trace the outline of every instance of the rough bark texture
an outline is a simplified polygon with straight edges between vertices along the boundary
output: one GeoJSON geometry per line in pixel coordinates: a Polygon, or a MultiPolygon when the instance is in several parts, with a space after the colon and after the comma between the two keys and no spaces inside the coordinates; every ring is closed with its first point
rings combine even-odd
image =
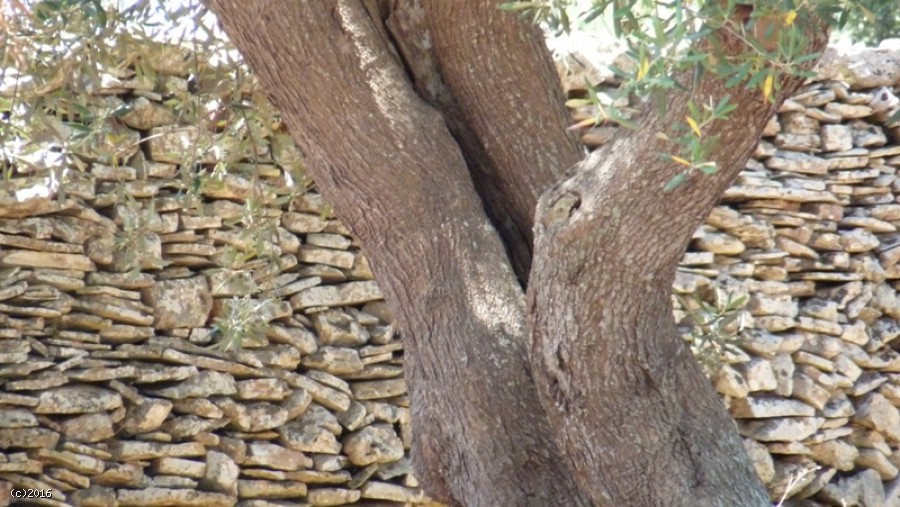
{"type": "MultiPolygon", "coordinates": [[[[650,110],[634,135],[621,138],[568,173],[568,179],[544,191],[579,159],[579,148],[564,132],[567,120],[553,70],[537,29],[495,9],[497,1],[417,1],[207,0],[282,113],[321,190],[368,251],[372,267],[401,326],[414,421],[414,466],[428,493],[443,501],[465,506],[708,506],[767,505],[767,498],[744,453],[733,424],[675,330],[668,298],[675,268],[694,229],[746,161],[775,105],[763,103],[758,93],[729,91],[741,106],[722,134],[718,176],[696,179],[669,195],[661,189],[676,170],[655,154],[671,150],[654,137],[672,123],[650,110]],[[528,311],[522,287],[528,282],[528,311]],[[533,259],[531,225],[535,225],[533,259]]],[[[699,100],[724,95],[721,82],[705,78],[693,92],[699,100]]],[[[673,94],[666,118],[684,118],[687,96],[673,94]]],[[[778,98],[796,88],[798,80],[784,80],[778,98]]]]}
{"type": "Polygon", "coordinates": [[[574,137],[561,127],[570,120],[563,103],[563,95],[539,28],[498,9],[493,1],[470,2],[463,10],[458,2],[399,1],[390,9],[387,23],[420,95],[441,112],[468,162],[473,180],[488,213],[508,248],[515,270],[523,286],[527,283],[531,261],[533,218],[538,198],[568,169],[584,157],[574,137]]]}
{"type": "MultiPolygon", "coordinates": [[[[388,48],[378,22],[359,2],[217,0],[211,6],[279,108],[304,153],[319,188],[334,205],[336,211],[366,247],[374,273],[398,319],[405,342],[405,371],[411,395],[416,443],[413,452],[417,475],[434,497],[459,505],[589,505],[561,462],[529,376],[523,295],[498,235],[485,214],[462,154],[439,113],[418,97],[388,48]]],[[[518,53],[512,51],[504,56],[515,59],[518,53]]]]}
{"type": "MultiPolygon", "coordinates": [[[[800,78],[782,78],[775,104],[765,102],[759,90],[725,89],[723,80],[707,76],[688,93],[673,92],[666,96],[668,111],[663,118],[649,104],[637,130],[615,140],[600,153],[592,154],[570,177],[545,194],[538,207],[534,261],[529,292],[529,310],[532,326],[534,375],[563,454],[582,485],[599,505],[632,506],[731,506],[770,505],[767,495],[746,458],[739,438],[718,397],[677,333],[669,299],[676,268],[692,235],[749,158],[767,122],[784,98],[800,86],[800,78]],[[738,107],[726,124],[711,127],[709,134],[721,135],[713,158],[720,170],[716,176],[697,175],[684,186],[666,194],[662,188],[680,169],[676,163],[662,161],[658,154],[671,152],[672,146],[657,138],[658,131],[673,134],[672,123],[688,115],[687,101],[717,101],[728,94],[738,107]]],[[[810,52],[822,49],[828,39],[826,28],[811,36],[810,52]]],[[[742,43],[722,34],[724,50],[738,53],[742,43]]],[[[690,76],[680,78],[689,87],[690,76]]]]}

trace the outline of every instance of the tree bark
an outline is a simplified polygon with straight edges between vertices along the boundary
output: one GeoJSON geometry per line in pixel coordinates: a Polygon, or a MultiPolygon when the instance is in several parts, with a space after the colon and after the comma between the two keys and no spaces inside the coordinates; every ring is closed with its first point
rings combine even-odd
{"type": "MultiPolygon", "coordinates": [[[[776,104],[799,85],[798,79],[782,79],[775,104],[763,103],[757,91],[728,90],[740,106],[729,124],[713,126],[723,148],[713,155],[721,173],[696,179],[668,195],[661,188],[677,171],[655,154],[672,150],[654,136],[685,115],[687,94],[673,93],[666,117],[648,109],[638,131],[623,135],[576,167],[581,149],[564,131],[567,121],[554,71],[537,29],[496,10],[496,1],[207,0],[282,114],[321,190],[366,249],[375,275],[400,325],[405,345],[405,370],[414,416],[414,468],[430,495],[457,506],[702,506],[768,505],[768,499],[743,450],[731,419],[676,332],[669,299],[675,268],[693,232],[747,160],[776,104]]],[[[726,94],[721,81],[706,77],[693,92],[701,100],[726,94]]],[[[812,40],[811,52],[824,44],[823,31],[812,40]]],[[[723,37],[725,50],[739,42],[723,37]]]]}
{"type": "MultiPolygon", "coordinates": [[[[765,126],[783,100],[802,84],[802,78],[781,76],[773,102],[765,101],[758,89],[725,88],[723,79],[707,76],[688,92],[673,91],[665,96],[668,110],[662,117],[649,103],[636,131],[618,137],[601,152],[594,153],[569,177],[542,196],[536,217],[536,244],[528,297],[533,341],[532,364],[536,383],[566,461],[597,504],[614,506],[770,506],[768,496],[746,456],[731,419],[676,330],[670,299],[676,268],[693,234],[749,159],[765,126]],[[667,181],[683,168],[658,156],[674,149],[657,136],[688,115],[688,101],[716,103],[727,95],[739,106],[726,122],[716,122],[706,134],[720,136],[713,157],[720,171],[714,176],[696,174],[687,184],[667,194],[663,189],[667,181]]],[[[828,42],[827,26],[809,34],[809,52],[818,52],[828,42]]],[[[743,43],[726,33],[719,33],[722,48],[734,55],[744,50],[743,43]]],[[[690,90],[691,76],[683,75],[680,81],[690,90]]]]}
{"type": "Polygon", "coordinates": [[[441,112],[467,160],[472,178],[488,214],[506,244],[515,270],[523,286],[527,285],[532,255],[534,213],[538,199],[565,171],[583,159],[583,151],[574,138],[563,126],[570,120],[556,73],[539,28],[498,9],[495,1],[472,2],[460,9],[460,2],[405,0],[396,2],[387,18],[387,25],[401,53],[419,94],[441,112]]]}
{"type": "MultiPolygon", "coordinates": [[[[412,452],[416,474],[433,497],[452,504],[469,506],[590,505],[562,463],[530,378],[523,294],[498,234],[485,213],[471,179],[465,159],[439,112],[418,97],[388,45],[374,6],[355,2],[214,0],[210,5],[281,112],[304,154],[319,189],[334,205],[335,211],[365,246],[373,271],[399,323],[404,341],[405,373],[411,399],[415,445],[412,452]]],[[[515,24],[524,33],[534,33],[527,24],[515,24]]],[[[523,54],[513,49],[505,57],[515,59],[523,54]]]]}

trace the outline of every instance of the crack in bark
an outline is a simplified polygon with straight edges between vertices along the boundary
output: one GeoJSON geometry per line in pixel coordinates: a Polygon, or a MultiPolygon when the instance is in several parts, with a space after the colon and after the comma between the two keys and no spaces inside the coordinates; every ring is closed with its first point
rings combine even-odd
{"type": "Polygon", "coordinates": [[[553,396],[556,402],[557,408],[561,411],[568,411],[573,402],[573,394],[571,390],[570,378],[571,374],[568,370],[568,353],[565,349],[562,343],[555,342],[547,362],[548,373],[552,384],[553,396]]]}
{"type": "Polygon", "coordinates": [[[498,232],[522,288],[526,287],[531,260],[530,231],[523,231],[513,217],[503,208],[506,200],[497,198],[490,175],[498,170],[490,163],[485,149],[472,129],[464,120],[458,102],[450,88],[444,81],[436,58],[431,34],[426,22],[422,3],[417,0],[401,0],[392,2],[388,13],[382,15],[381,21],[389,43],[400,59],[410,81],[421,98],[440,114],[461,150],[482,202],[494,226],[498,232]]]}
{"type": "Polygon", "coordinates": [[[565,129],[568,113],[563,106],[561,90],[549,64],[549,54],[536,27],[500,11],[490,2],[467,2],[464,9],[452,8],[443,0],[397,0],[391,2],[384,23],[418,95],[440,113],[462,152],[477,192],[506,249],[510,262],[523,290],[527,285],[531,266],[534,212],[538,198],[555,181],[558,168],[574,166],[582,157],[574,138],[565,129]],[[527,72],[550,69],[548,74],[534,72],[538,84],[553,84],[552,88],[532,85],[520,79],[507,81],[502,91],[488,83],[494,73],[508,71],[527,72]],[[547,149],[537,150],[518,133],[530,127],[543,127],[527,134],[541,136],[547,149]]]}
{"type": "Polygon", "coordinates": [[[543,215],[542,224],[545,228],[549,229],[562,226],[566,222],[570,220],[580,207],[581,203],[581,196],[577,193],[573,191],[565,191],[560,195],[555,197],[553,201],[548,207],[547,211],[543,215]]]}

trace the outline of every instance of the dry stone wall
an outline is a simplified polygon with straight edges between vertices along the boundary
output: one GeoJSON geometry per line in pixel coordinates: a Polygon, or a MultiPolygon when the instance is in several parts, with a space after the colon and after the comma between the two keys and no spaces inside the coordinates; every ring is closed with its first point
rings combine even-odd
{"type": "MultiPolygon", "coordinates": [[[[165,102],[173,90],[187,90],[188,81],[176,61],[156,66],[161,78],[147,81],[128,74],[110,75],[98,92],[132,107],[116,130],[117,154],[86,156],[84,170],[67,172],[62,192],[48,169],[20,168],[0,188],[0,492],[13,487],[54,491],[38,505],[129,506],[200,506],[395,505],[427,503],[405,458],[411,444],[409,404],[402,376],[402,344],[358,245],[315,191],[286,194],[290,166],[275,144],[249,146],[246,168],[209,181],[194,201],[186,199],[179,176],[181,155],[206,134],[195,125],[183,125],[165,102]],[[264,223],[263,258],[243,260],[251,275],[237,276],[227,268],[259,238],[245,235],[251,223],[264,223]],[[223,322],[244,323],[253,336],[235,353],[215,348],[229,331],[223,322]]],[[[744,172],[697,234],[677,276],[675,294],[703,293],[714,286],[749,294],[749,320],[742,351],[730,355],[712,381],[737,422],[759,473],[777,500],[795,477],[789,496],[799,505],[898,505],[900,442],[900,357],[893,344],[899,334],[900,186],[900,127],[884,123],[897,107],[897,50],[851,56],[829,55],[820,69],[824,81],[812,84],[783,106],[744,172]]],[[[585,134],[587,144],[599,145],[614,132],[598,126],[585,134]]],[[[686,311],[676,300],[675,315],[684,322],[686,311]]],[[[216,164],[214,151],[200,163],[216,164]]]]}
{"type": "MultiPolygon", "coordinates": [[[[190,87],[182,58],[153,66],[157,79],[143,79],[127,71],[104,75],[99,93],[110,107],[129,106],[97,142],[83,146],[83,170],[56,171],[20,164],[0,187],[0,491],[0,505],[24,504],[10,495],[12,486],[53,494],[33,501],[39,505],[248,507],[423,504],[427,500],[409,473],[410,415],[402,373],[402,346],[364,257],[344,226],[330,215],[325,201],[315,191],[292,190],[287,179],[297,172],[289,147],[240,141],[182,122],[167,101],[190,87]],[[204,138],[213,145],[245,150],[246,172],[236,163],[228,173],[208,178],[193,199],[184,192],[180,162],[204,138]],[[236,353],[217,348],[227,332],[251,334],[236,353]],[[117,139],[122,149],[102,150],[108,139],[117,139]],[[263,256],[241,257],[260,243],[263,256]]],[[[204,150],[196,163],[211,171],[221,150],[204,150]]]]}

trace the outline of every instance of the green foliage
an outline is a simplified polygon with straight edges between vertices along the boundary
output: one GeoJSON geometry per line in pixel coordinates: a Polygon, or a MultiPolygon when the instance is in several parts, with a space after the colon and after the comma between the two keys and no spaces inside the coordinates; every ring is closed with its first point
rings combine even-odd
{"type": "Polygon", "coordinates": [[[861,10],[862,15],[850,19],[845,28],[846,32],[854,42],[860,42],[874,46],[878,45],[882,40],[900,37],[900,5],[897,0],[868,0],[861,10]]]}
{"type": "Polygon", "coordinates": [[[690,114],[685,117],[685,124],[676,126],[680,136],[673,141],[667,134],[661,132],[657,134],[658,138],[672,143],[682,152],[679,156],[668,154],[665,158],[686,167],[682,171],[676,174],[664,187],[664,191],[669,192],[681,185],[690,176],[697,172],[709,175],[719,172],[715,162],[709,159],[718,142],[718,135],[704,135],[703,130],[714,122],[727,120],[728,116],[737,106],[729,102],[730,96],[721,98],[715,105],[712,101],[700,107],[692,101],[687,104],[690,114]]]}
{"type": "Polygon", "coordinates": [[[559,34],[565,32],[569,32],[572,28],[568,10],[568,2],[564,1],[517,1],[503,3],[498,7],[503,11],[520,12],[531,17],[535,23],[545,23],[554,33],[559,34]]]}
{"type": "Polygon", "coordinates": [[[212,347],[226,352],[239,350],[246,345],[258,345],[262,344],[274,312],[277,301],[272,299],[255,299],[249,296],[227,300],[223,306],[223,315],[215,320],[213,332],[216,337],[216,342],[212,347]]]}
{"type": "MultiPolygon", "coordinates": [[[[615,37],[625,42],[632,65],[627,69],[615,67],[611,69],[621,81],[620,97],[660,98],[656,104],[665,114],[667,92],[678,90],[690,93],[695,104],[709,104],[699,111],[696,105],[686,122],[695,135],[682,135],[679,123],[673,122],[673,131],[658,134],[675,142],[672,151],[658,154],[679,170],[663,187],[670,192],[684,183],[696,172],[712,174],[718,170],[710,157],[716,138],[702,136],[698,127],[709,119],[726,120],[734,107],[718,98],[697,96],[696,84],[703,76],[711,75],[725,81],[727,89],[741,86],[750,90],[757,89],[764,100],[773,101],[781,78],[786,75],[811,77],[803,65],[820,56],[806,51],[808,34],[817,31],[821,20],[838,29],[867,12],[861,0],[758,0],[754,1],[624,0],[545,0],[502,3],[501,9],[522,13],[544,24],[554,32],[567,32],[574,25],[582,25],[601,19],[606,21],[615,37]]],[[[629,116],[598,100],[597,94],[591,91],[590,100],[599,112],[596,118],[579,123],[576,128],[602,122],[612,122],[635,128],[625,119],[629,116]]]]}
{"type": "Polygon", "coordinates": [[[708,376],[714,374],[721,366],[723,357],[729,353],[739,352],[740,334],[744,326],[744,307],[747,301],[747,296],[736,296],[732,293],[716,287],[713,302],[709,303],[695,293],[691,300],[681,299],[682,306],[688,311],[693,327],[685,339],[690,345],[695,357],[708,376]]]}

